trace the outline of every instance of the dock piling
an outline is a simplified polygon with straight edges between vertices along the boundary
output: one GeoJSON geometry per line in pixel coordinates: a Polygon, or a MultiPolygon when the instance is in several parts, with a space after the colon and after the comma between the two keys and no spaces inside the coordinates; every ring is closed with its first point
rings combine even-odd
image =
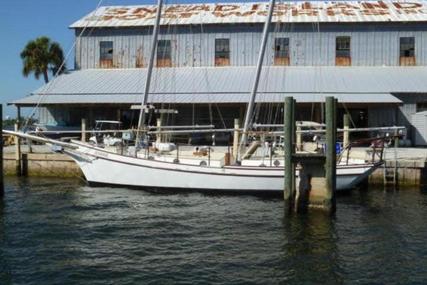
{"type": "Polygon", "coordinates": [[[296,129],[297,129],[296,138],[296,146],[298,151],[302,151],[302,138],[301,127],[299,124],[296,129]]]}
{"type": "Polygon", "coordinates": [[[294,189],[294,169],[292,161],[292,157],[294,153],[293,140],[293,133],[295,121],[294,118],[294,101],[293,97],[285,97],[284,123],[284,152],[285,156],[284,171],[284,193],[285,207],[289,209],[293,208],[295,192],[294,189]]]}
{"type": "MultiPolygon", "coordinates": [[[[21,176],[21,139],[17,136],[15,136],[15,162],[16,174],[17,176],[21,176]]],[[[14,128],[15,132],[19,132],[19,117],[14,125],[14,128]]]]}
{"type": "Polygon", "coordinates": [[[343,149],[346,149],[349,145],[349,123],[350,119],[348,114],[344,114],[343,121],[343,130],[344,128],[343,135],[343,149]]]}
{"type": "Polygon", "coordinates": [[[240,123],[239,119],[234,119],[234,127],[233,144],[233,155],[235,161],[237,159],[239,144],[239,133],[240,123]]]}
{"type": "Polygon", "coordinates": [[[326,127],[327,125],[326,134],[326,167],[325,171],[326,175],[326,187],[325,206],[330,212],[334,212],[336,208],[335,198],[336,182],[336,129],[337,131],[336,122],[336,106],[337,100],[333,97],[326,97],[326,127]]]}
{"type": "Polygon", "coordinates": [[[161,129],[162,125],[162,120],[161,118],[157,118],[156,123],[157,127],[157,131],[158,133],[156,135],[156,143],[161,143],[162,141],[161,129]]]}
{"type": "Polygon", "coordinates": [[[327,127],[326,136],[326,149],[325,153],[316,154],[299,152],[295,154],[295,140],[297,137],[296,131],[295,112],[296,101],[291,97],[285,97],[284,127],[284,151],[285,155],[284,176],[284,192],[285,208],[290,212],[303,213],[310,209],[318,209],[332,213],[334,212],[336,207],[335,200],[336,178],[336,134],[337,130],[336,123],[336,99],[332,97],[326,97],[326,123],[327,127]],[[299,184],[296,186],[296,165],[298,165],[299,173],[299,184]]]}
{"type": "Polygon", "coordinates": [[[81,120],[81,140],[82,142],[86,142],[86,120],[87,119],[83,118],[81,120]]]}

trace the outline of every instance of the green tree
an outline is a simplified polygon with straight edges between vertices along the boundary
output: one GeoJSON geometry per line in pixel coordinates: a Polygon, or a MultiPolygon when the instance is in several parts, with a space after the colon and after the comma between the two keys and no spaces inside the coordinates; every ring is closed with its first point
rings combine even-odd
{"type": "Polygon", "coordinates": [[[23,61],[23,75],[27,78],[29,74],[34,73],[35,78],[39,79],[40,75],[44,75],[43,76],[45,83],[49,83],[49,78],[48,74],[50,70],[54,76],[59,70],[59,74],[66,70],[65,62],[62,66],[64,59],[63,50],[57,42],[53,42],[47,37],[42,36],[34,40],[28,42],[24,49],[20,55],[23,61]]]}

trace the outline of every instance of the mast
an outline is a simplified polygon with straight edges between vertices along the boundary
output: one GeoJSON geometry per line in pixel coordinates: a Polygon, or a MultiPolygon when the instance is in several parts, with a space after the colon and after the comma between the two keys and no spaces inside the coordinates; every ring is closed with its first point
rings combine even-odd
{"type": "Polygon", "coordinates": [[[141,133],[140,135],[141,129],[145,123],[147,104],[150,87],[152,73],[154,62],[154,58],[156,50],[157,45],[158,33],[160,25],[161,13],[163,2],[163,0],[158,0],[157,7],[155,22],[153,29],[151,48],[146,80],[143,99],[140,108],[141,106],[138,122],[135,145],[135,155],[136,157],[137,147],[140,143],[141,133]]]}
{"type": "Polygon", "coordinates": [[[256,74],[251,93],[250,101],[249,101],[245,116],[242,138],[241,139],[240,146],[238,154],[238,159],[240,162],[241,154],[240,149],[246,144],[247,138],[247,133],[249,128],[250,128],[255,99],[258,88],[262,67],[268,35],[268,30],[270,25],[275,4],[275,0],[270,0],[269,5],[269,9],[267,19],[264,26],[261,45],[257,63],[256,74]]]}

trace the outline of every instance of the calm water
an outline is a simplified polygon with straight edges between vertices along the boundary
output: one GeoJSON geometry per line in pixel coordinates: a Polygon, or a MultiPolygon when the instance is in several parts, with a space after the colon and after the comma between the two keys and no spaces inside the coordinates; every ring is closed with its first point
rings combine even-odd
{"type": "Polygon", "coordinates": [[[0,284],[207,284],[241,284],[344,283],[427,284],[427,193],[416,189],[384,192],[383,190],[356,191],[338,198],[336,217],[332,218],[318,214],[301,217],[285,217],[283,203],[280,199],[245,196],[215,196],[196,193],[166,195],[133,190],[89,187],[77,180],[23,179],[7,178],[5,199],[0,204],[0,284]]]}

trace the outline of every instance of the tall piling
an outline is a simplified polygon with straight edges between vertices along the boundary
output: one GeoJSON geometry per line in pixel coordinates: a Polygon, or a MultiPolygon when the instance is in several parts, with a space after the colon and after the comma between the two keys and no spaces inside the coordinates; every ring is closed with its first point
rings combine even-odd
{"type": "Polygon", "coordinates": [[[324,202],[324,206],[327,210],[331,212],[335,212],[336,208],[335,194],[336,186],[336,121],[336,99],[333,97],[326,97],[326,161],[325,165],[326,187],[326,193],[324,202]]]}
{"type": "Polygon", "coordinates": [[[0,143],[0,171],[1,169],[0,176],[0,197],[3,197],[4,195],[4,179],[3,160],[3,118],[3,106],[4,105],[0,104],[0,136],[1,134],[0,143]]]}
{"type": "Polygon", "coordinates": [[[285,97],[284,123],[284,152],[285,156],[284,169],[284,193],[285,207],[289,210],[293,208],[295,192],[294,194],[294,169],[292,159],[294,153],[294,149],[293,144],[295,119],[294,108],[294,101],[293,97],[285,97]]]}

